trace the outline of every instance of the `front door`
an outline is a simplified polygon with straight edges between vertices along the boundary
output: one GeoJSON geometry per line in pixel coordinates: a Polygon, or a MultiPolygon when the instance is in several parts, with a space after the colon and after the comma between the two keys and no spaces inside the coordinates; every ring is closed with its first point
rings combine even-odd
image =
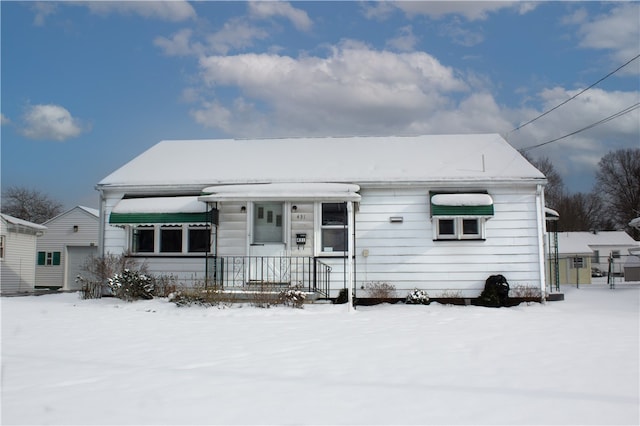
{"type": "Polygon", "coordinates": [[[252,212],[252,228],[250,246],[249,281],[264,283],[283,283],[289,281],[288,261],[286,257],[286,248],[285,239],[287,222],[283,202],[254,202],[252,212]]]}

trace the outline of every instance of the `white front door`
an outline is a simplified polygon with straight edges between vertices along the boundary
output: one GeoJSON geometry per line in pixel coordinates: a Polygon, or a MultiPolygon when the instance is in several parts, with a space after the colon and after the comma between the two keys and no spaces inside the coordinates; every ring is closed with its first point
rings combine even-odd
{"type": "Polygon", "coordinates": [[[252,206],[252,218],[249,252],[250,256],[249,269],[249,277],[250,281],[273,283],[282,283],[289,281],[288,264],[285,240],[286,240],[288,219],[285,215],[285,202],[255,202],[252,206]]]}

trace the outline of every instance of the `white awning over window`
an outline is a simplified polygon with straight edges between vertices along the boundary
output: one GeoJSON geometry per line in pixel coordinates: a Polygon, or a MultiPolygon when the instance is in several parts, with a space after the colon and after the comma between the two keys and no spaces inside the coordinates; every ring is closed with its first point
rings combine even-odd
{"type": "Polygon", "coordinates": [[[270,183],[268,184],[252,184],[230,185],[213,186],[205,188],[202,195],[198,199],[204,202],[231,201],[267,201],[271,200],[278,201],[360,201],[361,197],[357,192],[361,189],[358,185],[352,184],[330,183],[270,183]]]}

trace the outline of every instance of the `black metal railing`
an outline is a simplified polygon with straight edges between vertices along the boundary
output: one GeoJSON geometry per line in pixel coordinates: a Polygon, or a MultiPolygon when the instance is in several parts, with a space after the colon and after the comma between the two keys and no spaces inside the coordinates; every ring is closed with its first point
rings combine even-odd
{"type": "Polygon", "coordinates": [[[260,256],[226,256],[208,258],[207,273],[207,283],[223,288],[248,288],[267,285],[277,287],[283,287],[296,286],[307,291],[318,293],[328,298],[329,293],[331,267],[314,257],[260,256]]]}

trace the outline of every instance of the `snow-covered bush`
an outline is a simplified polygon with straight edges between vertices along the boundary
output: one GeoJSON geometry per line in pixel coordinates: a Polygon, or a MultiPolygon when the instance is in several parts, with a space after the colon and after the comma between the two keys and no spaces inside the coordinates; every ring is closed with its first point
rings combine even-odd
{"type": "Polygon", "coordinates": [[[116,274],[108,280],[108,285],[115,297],[128,301],[143,299],[153,299],[154,283],[152,278],[135,270],[125,269],[121,274],[116,274]]]}
{"type": "Polygon", "coordinates": [[[297,286],[293,286],[280,292],[280,299],[285,306],[290,306],[296,308],[303,309],[306,296],[305,292],[301,290],[301,288],[297,286]]]}
{"type": "Polygon", "coordinates": [[[425,305],[430,303],[429,297],[426,291],[416,288],[409,293],[404,303],[411,304],[421,304],[425,305]]]}
{"type": "Polygon", "coordinates": [[[76,277],[76,282],[81,286],[80,296],[84,299],[100,298],[108,290],[109,286],[108,281],[116,274],[122,274],[125,269],[134,269],[146,274],[146,265],[137,263],[136,259],[127,252],[119,255],[109,254],[102,256],[90,256],[81,266],[82,273],[76,277]]]}

